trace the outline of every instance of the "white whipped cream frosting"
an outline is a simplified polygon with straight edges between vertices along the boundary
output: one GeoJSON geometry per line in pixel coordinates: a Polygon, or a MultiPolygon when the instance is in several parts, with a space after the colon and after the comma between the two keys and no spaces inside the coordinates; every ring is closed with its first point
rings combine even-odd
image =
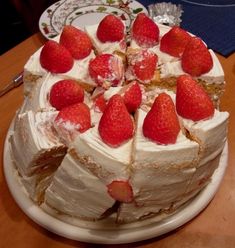
{"type": "Polygon", "coordinates": [[[107,184],[116,179],[123,180],[128,179],[129,175],[128,168],[131,162],[132,139],[118,147],[114,148],[107,145],[102,141],[98,131],[97,125],[95,127],[88,130],[80,135],[76,137],[75,141],[70,146],[75,149],[78,157],[82,158],[86,158],[86,162],[84,164],[89,170],[107,184]]]}
{"type": "Polygon", "coordinates": [[[184,127],[189,131],[190,135],[194,137],[200,145],[200,151],[199,155],[200,159],[200,165],[202,165],[208,161],[212,159],[222,152],[225,143],[227,139],[227,131],[228,119],[229,115],[228,112],[221,112],[215,109],[213,117],[206,120],[202,120],[197,122],[187,119],[182,118],[182,122],[184,127]]]}
{"type": "Polygon", "coordinates": [[[85,58],[80,60],[74,60],[74,64],[70,71],[67,71],[69,72],[58,74],[65,78],[72,79],[84,82],[91,85],[96,86],[96,85],[93,80],[90,76],[88,70],[89,63],[91,59],[95,58],[95,55],[93,49],[90,54],[85,58]]]}
{"type": "Polygon", "coordinates": [[[84,165],[74,160],[70,154],[67,154],[62,162],[61,166],[59,168],[56,172],[53,178],[53,181],[46,191],[45,196],[45,203],[57,210],[63,213],[68,214],[72,216],[93,220],[98,219],[102,216],[107,209],[111,208],[115,201],[108,194],[106,185],[98,178],[84,168],[84,165]]]}
{"type": "Polygon", "coordinates": [[[27,72],[31,73],[35,75],[42,76],[46,74],[47,72],[48,71],[41,67],[40,60],[39,60],[42,47],[41,48],[37,50],[34,54],[30,56],[29,60],[27,62],[24,67],[24,73],[28,73],[27,72]]]}
{"type": "Polygon", "coordinates": [[[56,112],[39,112],[35,113],[29,110],[28,112],[18,115],[15,121],[14,133],[11,137],[11,143],[14,156],[13,157],[15,161],[18,166],[19,171],[24,175],[28,175],[32,173],[37,167],[43,166],[43,164],[37,164],[37,159],[42,154],[51,150],[63,147],[64,145],[59,141],[59,137],[57,137],[52,128],[52,124],[54,117],[55,119],[56,112]],[[17,162],[20,161],[20,163],[17,162]]]}
{"type": "Polygon", "coordinates": [[[178,136],[175,144],[163,145],[158,144],[152,141],[145,137],[144,137],[142,129],[144,119],[147,113],[140,109],[138,112],[138,117],[136,131],[136,136],[134,142],[135,146],[133,158],[134,164],[138,165],[142,165],[144,166],[149,164],[153,166],[155,164],[162,167],[174,165],[175,166],[185,164],[183,165],[192,164],[197,161],[197,157],[199,149],[199,145],[195,142],[188,139],[180,132],[178,136]]]}
{"type": "Polygon", "coordinates": [[[116,87],[111,87],[107,90],[104,92],[104,99],[108,101],[113,95],[118,94],[120,93],[123,88],[122,86],[118,86],[116,87]]]}

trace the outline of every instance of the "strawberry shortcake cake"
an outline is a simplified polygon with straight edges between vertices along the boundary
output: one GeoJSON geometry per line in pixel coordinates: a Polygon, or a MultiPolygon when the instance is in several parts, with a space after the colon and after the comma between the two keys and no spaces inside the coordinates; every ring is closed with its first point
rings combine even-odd
{"type": "Polygon", "coordinates": [[[10,140],[12,158],[21,180],[30,198],[44,210],[58,217],[69,216],[73,219],[80,219],[92,222],[111,218],[114,225],[133,222],[159,215],[165,217],[173,213],[191,199],[209,183],[214,172],[218,166],[227,137],[227,125],[229,114],[218,110],[220,96],[224,90],[224,72],[214,52],[208,48],[202,40],[179,27],[170,27],[154,23],[146,14],[139,13],[132,24],[130,35],[126,34],[125,22],[115,15],[108,15],[96,25],[86,26],[84,30],[69,25],[64,27],[60,35],[53,40],[47,41],[44,46],[31,56],[24,69],[25,102],[17,114],[10,140]]]}

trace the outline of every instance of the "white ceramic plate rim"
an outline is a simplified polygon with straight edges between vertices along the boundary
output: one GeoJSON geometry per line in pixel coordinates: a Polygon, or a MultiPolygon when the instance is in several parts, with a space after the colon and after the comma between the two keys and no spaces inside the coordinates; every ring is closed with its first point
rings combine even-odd
{"type": "Polygon", "coordinates": [[[151,218],[144,221],[143,226],[138,226],[131,228],[122,228],[121,226],[113,229],[97,229],[87,228],[83,226],[79,227],[65,222],[45,212],[29,198],[25,190],[20,182],[19,177],[10,156],[10,150],[9,137],[12,131],[10,127],[5,141],[3,163],[4,161],[4,172],[7,183],[11,193],[16,202],[27,216],[35,222],[46,229],[64,237],[75,240],[92,243],[111,244],[116,244],[136,242],[156,237],[169,232],[181,226],[196,216],[207,206],[214,196],[223,178],[227,166],[228,156],[228,145],[226,144],[221,156],[219,166],[213,175],[211,182],[198,194],[188,203],[183,206],[179,211],[161,221],[158,219],[151,218]]]}
{"type": "MultiPolygon", "coordinates": [[[[114,3],[110,4],[105,4],[105,1],[103,0],[77,1],[71,0],[62,0],[55,3],[50,6],[44,11],[40,17],[38,25],[39,25],[39,29],[44,37],[48,39],[51,39],[58,35],[60,30],[58,30],[60,26],[66,25],[70,23],[67,18],[76,11],[77,13],[81,9],[87,7],[93,9],[98,6],[101,7],[105,7],[108,9],[103,13],[108,14],[114,6],[118,11],[128,15],[130,20],[133,20],[136,15],[133,11],[135,7],[135,9],[142,8],[142,12],[148,13],[147,9],[139,2],[134,0],[129,3],[127,7],[120,8],[116,5],[119,4],[117,0],[114,0],[114,3]],[[60,10],[64,5],[67,9],[68,13],[59,12],[60,10]],[[76,6],[76,9],[71,9],[67,8],[70,4],[72,6],[76,6]],[[48,30],[48,33],[45,33],[44,27],[48,30]],[[130,9],[133,13],[128,13],[130,9]],[[56,25],[53,24],[55,21],[56,25]],[[128,7],[128,12],[127,10],[128,7]]],[[[99,19],[97,14],[97,24],[99,19]]],[[[95,20],[92,20],[93,25],[95,20]]],[[[89,25],[89,20],[88,23],[89,25]]]]}

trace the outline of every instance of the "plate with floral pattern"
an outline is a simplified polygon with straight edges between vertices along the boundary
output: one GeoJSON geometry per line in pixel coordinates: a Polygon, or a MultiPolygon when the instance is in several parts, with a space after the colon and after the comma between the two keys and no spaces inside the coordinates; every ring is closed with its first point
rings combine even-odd
{"type": "Polygon", "coordinates": [[[103,17],[108,14],[113,14],[120,17],[126,24],[127,30],[128,31],[130,27],[132,22],[135,18],[138,13],[143,12],[147,13],[147,9],[143,5],[136,1],[132,0],[123,1],[121,0],[89,0],[87,1],[83,0],[79,1],[75,0],[62,0],[55,3],[46,9],[41,16],[39,20],[39,28],[44,37],[48,39],[52,39],[60,33],[64,25],[71,25],[76,26],[82,29],[87,25],[92,25],[100,22],[103,17]]]}

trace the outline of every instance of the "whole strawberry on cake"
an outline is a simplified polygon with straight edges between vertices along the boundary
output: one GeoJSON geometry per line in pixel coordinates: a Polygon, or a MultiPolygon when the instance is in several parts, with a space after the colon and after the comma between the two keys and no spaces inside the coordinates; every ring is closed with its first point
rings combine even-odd
{"type": "Polygon", "coordinates": [[[125,23],[115,15],[107,15],[97,25],[87,26],[82,31],[79,27],[65,26],[60,35],[53,40],[47,41],[44,46],[30,57],[24,68],[25,101],[17,114],[10,140],[12,158],[22,182],[30,198],[48,212],[58,217],[67,216],[73,219],[80,219],[92,222],[113,217],[113,225],[124,223],[139,222],[143,219],[158,216],[165,217],[173,213],[197,194],[209,183],[218,165],[227,137],[227,125],[229,114],[219,110],[219,100],[225,88],[224,72],[216,56],[201,39],[176,26],[170,27],[155,23],[145,13],[139,13],[132,24],[130,36],[126,35],[125,23]]]}

